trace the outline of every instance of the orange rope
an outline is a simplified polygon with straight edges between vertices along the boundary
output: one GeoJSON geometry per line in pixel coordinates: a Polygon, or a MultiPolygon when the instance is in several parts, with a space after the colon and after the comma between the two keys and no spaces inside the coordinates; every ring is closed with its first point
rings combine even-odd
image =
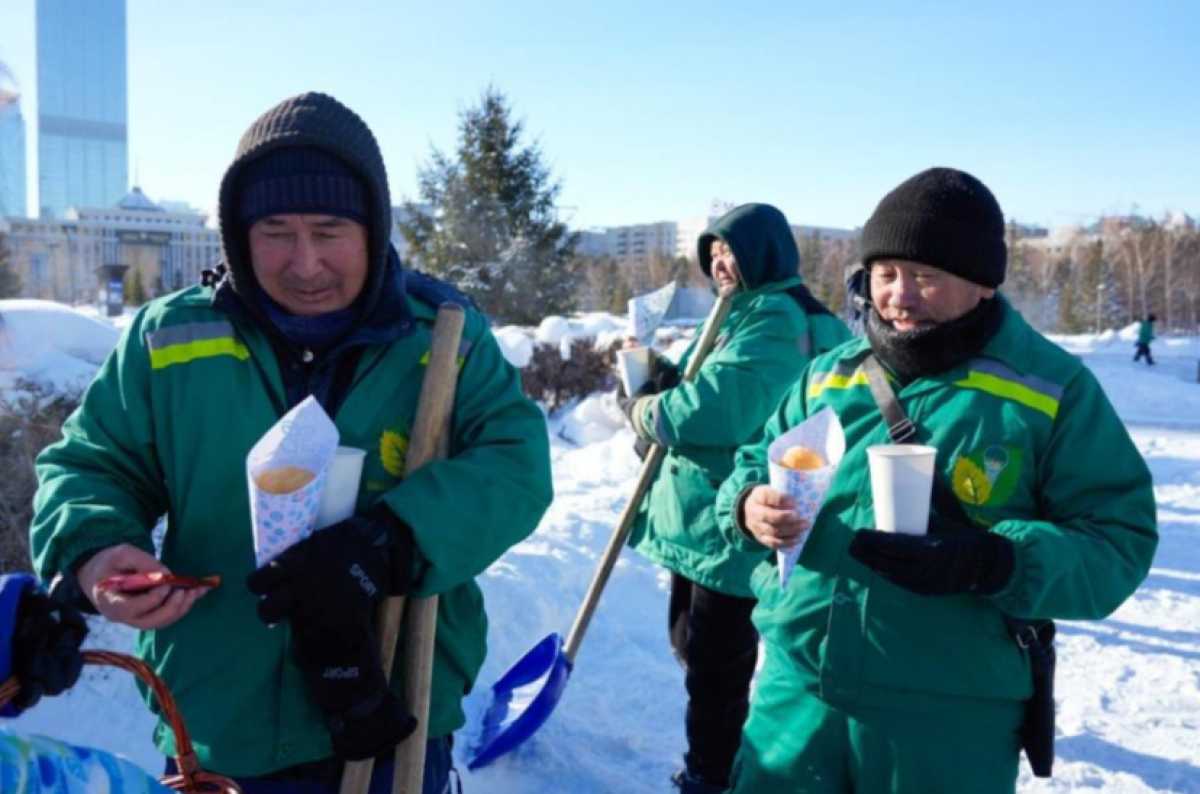
{"type": "MultiPolygon", "coordinates": [[[[162,777],[161,781],[165,786],[185,794],[241,794],[240,788],[231,779],[201,770],[178,707],[164,682],[143,662],[129,655],[109,651],[90,650],[81,652],[86,664],[111,666],[127,670],[141,679],[153,692],[163,715],[170,725],[175,737],[177,774],[162,777]]],[[[19,682],[13,676],[0,685],[0,706],[7,704],[19,691],[19,682]]]]}

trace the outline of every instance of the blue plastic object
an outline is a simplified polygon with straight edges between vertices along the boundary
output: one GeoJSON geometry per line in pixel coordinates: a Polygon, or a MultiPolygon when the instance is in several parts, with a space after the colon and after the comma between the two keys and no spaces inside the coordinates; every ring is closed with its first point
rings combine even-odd
{"type": "Polygon", "coordinates": [[[549,717],[562,695],[573,666],[563,651],[563,637],[553,632],[543,639],[509,669],[492,687],[492,700],[484,714],[480,740],[467,766],[472,770],[481,768],[524,743],[549,717]]]}

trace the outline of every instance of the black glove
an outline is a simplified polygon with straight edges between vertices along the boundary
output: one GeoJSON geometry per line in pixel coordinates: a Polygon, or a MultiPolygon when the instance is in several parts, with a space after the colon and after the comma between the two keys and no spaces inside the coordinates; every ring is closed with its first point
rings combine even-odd
{"type": "Polygon", "coordinates": [[[681,381],[681,374],[678,368],[658,355],[652,357],[651,376],[648,383],[652,385],[652,391],[647,393],[659,393],[679,385],[681,381]]]}
{"type": "Polygon", "coordinates": [[[58,601],[37,590],[27,589],[22,596],[18,608],[12,642],[13,657],[12,670],[22,687],[12,703],[19,711],[31,707],[44,695],[58,695],[77,681],[82,669],[81,645],[87,633],[87,625],[80,613],[72,607],[58,601]]]}
{"type": "Polygon", "coordinates": [[[1014,569],[1014,552],[1012,542],[1003,536],[983,531],[973,531],[950,534],[936,533],[922,536],[880,531],[872,529],[862,529],[856,532],[849,549],[850,555],[896,585],[921,595],[945,595],[969,593],[988,595],[998,592],[1009,583],[1014,569]]]}
{"type": "Polygon", "coordinates": [[[293,630],[295,657],[312,698],[324,714],[336,755],[355,760],[376,756],[409,735],[417,724],[400,699],[389,690],[382,668],[378,636],[374,627],[376,607],[384,596],[406,594],[411,587],[414,546],[411,529],[381,504],[364,516],[356,516],[315,532],[251,574],[246,586],[259,596],[258,617],[269,625],[288,617],[293,630]]]}
{"type": "Polygon", "coordinates": [[[260,597],[257,610],[260,620],[270,625],[290,616],[308,625],[335,626],[349,621],[369,623],[374,617],[376,605],[386,596],[406,594],[411,587],[414,543],[411,530],[381,503],[364,516],[355,516],[315,532],[286,550],[266,565],[252,572],[246,581],[248,589],[260,597]]]}
{"type": "Polygon", "coordinates": [[[307,624],[292,619],[295,656],[309,693],[324,715],[335,754],[342,758],[357,760],[373,757],[393,747],[412,733],[417,723],[398,695],[390,691],[382,669],[378,635],[370,625],[328,627],[307,624]]]}

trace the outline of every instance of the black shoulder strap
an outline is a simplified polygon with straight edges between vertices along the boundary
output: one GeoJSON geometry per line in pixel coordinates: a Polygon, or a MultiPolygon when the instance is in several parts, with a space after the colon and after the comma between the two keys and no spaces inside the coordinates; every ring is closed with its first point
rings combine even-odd
{"type": "MultiPolygon", "coordinates": [[[[881,365],[873,353],[865,358],[861,365],[867,377],[870,389],[888,427],[889,435],[895,443],[914,443],[916,434],[916,427],[904,410],[889,383],[881,365]]],[[[967,514],[961,503],[951,490],[940,470],[935,468],[932,493],[933,509],[943,518],[973,529],[979,528],[967,514]]],[[[1004,616],[1013,637],[1023,648],[1041,642],[1047,643],[1053,639],[1055,628],[1053,622],[1048,620],[1036,620],[1030,621],[1004,616]]]]}
{"type": "MultiPolygon", "coordinates": [[[[870,390],[887,425],[889,435],[895,444],[915,443],[917,428],[905,412],[889,382],[882,366],[873,353],[866,356],[861,365],[867,377],[870,390]]],[[[933,479],[932,500],[936,513],[948,520],[969,527],[975,526],[939,471],[935,470],[933,479]]]]}
{"type": "Polygon", "coordinates": [[[903,409],[888,381],[882,366],[873,353],[866,356],[861,365],[867,376],[870,390],[887,424],[888,432],[893,442],[899,444],[911,442],[916,435],[916,428],[903,409]]]}

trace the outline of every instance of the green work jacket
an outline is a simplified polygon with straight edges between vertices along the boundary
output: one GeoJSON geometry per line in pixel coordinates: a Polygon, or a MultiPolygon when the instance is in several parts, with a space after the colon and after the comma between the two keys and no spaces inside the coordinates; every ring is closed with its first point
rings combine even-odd
{"type": "MultiPolygon", "coordinates": [[[[664,461],[638,516],[629,542],[640,554],[710,589],[741,597],[750,597],[749,572],[766,556],[762,549],[735,548],[727,543],[717,525],[714,503],[718,486],[732,470],[734,450],[758,436],[769,414],[815,353],[832,349],[850,336],[843,322],[830,314],[807,314],[786,291],[802,283],[798,276],[737,293],[713,348],[693,381],[660,393],[646,411],[657,440],[668,448],[664,461]]],[[[694,351],[697,339],[682,357],[678,367],[683,371],[694,351]]]]}
{"type": "Polygon", "coordinates": [[[1031,695],[1030,661],[1006,631],[1004,615],[1020,618],[1099,619],[1114,611],[1146,577],[1157,543],[1155,504],[1148,468],[1091,372],[1077,359],[1039,335],[1007,303],[1001,327],[978,356],[938,376],[920,378],[896,390],[902,406],[919,429],[917,441],[937,447],[937,468],[979,530],[995,532],[1013,541],[1016,561],[1012,580],[996,595],[921,596],[892,584],[847,554],[855,530],[875,526],[866,449],[890,440],[860,364],[870,350],[867,340],[855,340],[815,359],[769,420],[763,439],[738,451],[736,471],[721,487],[716,511],[728,541],[736,548],[754,549],[760,546],[734,523],[739,500],[755,485],[767,482],[766,446],[789,428],[826,407],[835,411],[846,433],[847,450],[787,586],[781,588],[773,557],[756,568],[752,582],[759,604],[752,618],[768,647],[780,652],[832,704],[914,708],[939,696],[1021,700],[1031,695]]]}
{"type": "MultiPolygon", "coordinates": [[[[256,617],[256,600],[243,584],[254,566],[245,460],[250,447],[278,420],[285,393],[276,356],[260,328],[212,308],[212,289],[197,287],[150,302],[138,313],[64,427],[64,438],[40,454],[31,547],[36,568],[43,579],[68,570],[86,553],[125,542],[152,552],[151,529],[161,515],[167,518],[160,559],[175,572],[193,575],[220,574],[223,585],[199,599],[185,618],[167,628],[139,633],[136,652],[163,678],[176,698],[203,767],[231,775],[252,776],[332,755],[328,732],[293,660],[289,625],[268,628],[256,617]]],[[[518,374],[504,359],[481,314],[467,311],[448,460],[434,461],[403,479],[404,458],[430,343],[434,312],[427,304],[407,296],[416,328],[394,341],[365,347],[347,395],[334,416],[341,444],[367,450],[357,508],[360,513],[380,500],[413,529],[420,562],[416,594],[440,596],[428,734],[442,737],[465,722],[460,699],[471,688],[485,655],[487,620],[476,576],[533,530],[552,497],[546,428],[540,409],[521,394],[518,374]]],[[[175,754],[174,736],[161,720],[154,736],[162,753],[175,754]]],[[[399,658],[392,685],[398,689],[404,660],[399,658]]]]}

